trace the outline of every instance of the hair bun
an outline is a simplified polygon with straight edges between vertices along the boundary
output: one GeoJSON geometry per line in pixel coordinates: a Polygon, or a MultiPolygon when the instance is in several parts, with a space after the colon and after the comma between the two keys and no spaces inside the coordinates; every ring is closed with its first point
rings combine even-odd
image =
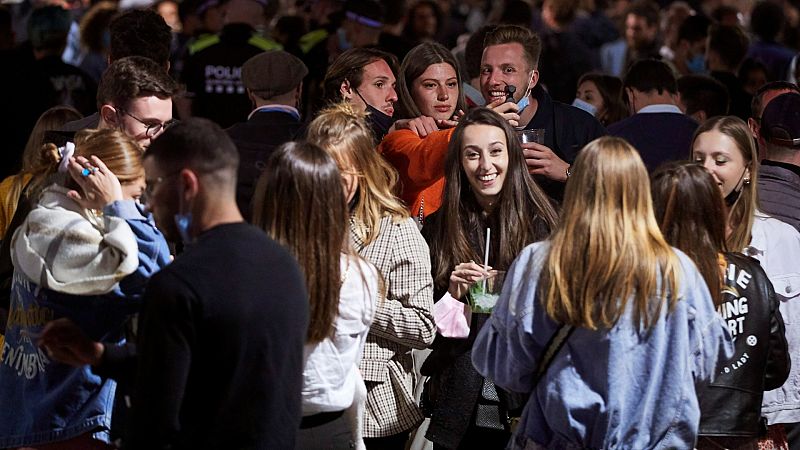
{"type": "Polygon", "coordinates": [[[61,159],[61,155],[58,148],[55,144],[51,143],[43,144],[41,151],[42,161],[48,165],[59,164],[61,159]]]}

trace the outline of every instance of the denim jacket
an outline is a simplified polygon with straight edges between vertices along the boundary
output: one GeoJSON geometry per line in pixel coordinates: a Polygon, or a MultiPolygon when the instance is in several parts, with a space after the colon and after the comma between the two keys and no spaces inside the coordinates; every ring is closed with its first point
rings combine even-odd
{"type": "Polygon", "coordinates": [[[727,329],[715,310],[707,287],[691,260],[676,249],[681,265],[679,299],[672,311],[662,308],[658,320],[645,332],[632,320],[631,303],[612,329],[595,331],[576,327],[537,386],[532,385],[538,360],[559,326],[547,316],[536,294],[538,279],[549,244],[537,242],[523,250],[508,272],[501,296],[489,322],[481,331],[473,348],[472,358],[476,369],[502,387],[519,393],[530,393],[514,443],[523,447],[528,439],[537,447],[552,448],[614,448],[619,449],[694,448],[700,417],[696,389],[711,380],[717,370],[718,359],[724,360],[731,356],[733,349],[727,329]]]}
{"type": "MultiPolygon", "coordinates": [[[[0,448],[27,446],[63,441],[88,432],[95,432],[95,438],[107,441],[116,382],[93,375],[90,366],[77,368],[50,360],[37,343],[37,337],[47,322],[63,317],[71,318],[93,341],[120,342],[124,339],[124,324],[127,318],[138,311],[140,298],[147,278],[169,262],[169,250],[163,237],[154,224],[132,201],[114,202],[103,211],[107,225],[112,218],[123,219],[127,238],[134,240],[139,250],[137,267],[106,293],[90,295],[67,294],[41,287],[15,265],[7,333],[0,360],[0,448]]],[[[50,213],[74,222],[82,212],[64,196],[49,204],[50,213]]],[[[97,226],[101,239],[107,239],[109,227],[97,226]]],[[[19,234],[31,230],[24,223],[14,240],[23,239],[19,234]]],[[[54,235],[53,241],[70,239],[54,235]]],[[[83,231],[92,230],[84,225],[83,231]]]]}
{"type": "MultiPolygon", "coordinates": [[[[800,233],[790,225],[757,211],[754,220],[750,245],[745,249],[744,253],[759,260],[773,286],[780,304],[779,308],[785,323],[785,333],[790,355],[798,355],[800,351],[800,233]]],[[[781,387],[765,392],[762,404],[762,415],[767,418],[770,425],[780,423],[800,423],[800,363],[793,360],[787,381],[781,387]]]]}

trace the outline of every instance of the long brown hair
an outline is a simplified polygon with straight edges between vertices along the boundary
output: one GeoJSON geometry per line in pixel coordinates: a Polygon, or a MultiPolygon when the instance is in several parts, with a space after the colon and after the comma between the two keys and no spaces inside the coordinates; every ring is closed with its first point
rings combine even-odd
{"type": "Polygon", "coordinates": [[[466,111],[467,107],[462,88],[462,78],[457,61],[451,52],[440,44],[433,42],[425,42],[414,47],[403,59],[397,79],[397,89],[398,101],[395,117],[401,119],[418,117],[422,115],[419,108],[414,101],[410,90],[414,81],[422,75],[429,66],[442,63],[450,65],[456,74],[458,85],[458,100],[456,104],[455,113],[459,110],[466,111]]]}
{"type": "Polygon", "coordinates": [[[651,181],[653,202],[655,217],[667,242],[687,254],[695,263],[707,284],[716,306],[722,301],[721,293],[722,283],[718,262],[718,255],[726,250],[725,231],[726,211],[720,190],[710,173],[703,167],[695,163],[673,162],[659,167],[652,175],[651,181]]]}
{"type": "Polygon", "coordinates": [[[376,152],[373,134],[365,120],[365,113],[355,111],[349,103],[339,102],[321,111],[308,127],[307,136],[308,141],[319,146],[332,156],[341,170],[348,170],[354,173],[358,179],[358,191],[353,210],[353,215],[356,220],[355,234],[367,245],[376,239],[380,230],[380,221],[385,216],[391,216],[396,222],[409,217],[408,211],[394,194],[399,178],[395,169],[376,152]]]}
{"type": "Polygon", "coordinates": [[[744,182],[740,193],[734,203],[730,206],[727,224],[731,230],[726,239],[728,250],[739,252],[749,246],[754,219],[758,206],[757,188],[758,178],[758,161],[756,157],[757,153],[751,132],[746,123],[736,116],[721,116],[711,118],[700,125],[695,132],[692,141],[692,149],[697,138],[703,133],[714,130],[727,136],[734,141],[744,160],[746,166],[749,170],[749,182],[744,182]]]}
{"type": "Polygon", "coordinates": [[[557,222],[557,215],[547,196],[528,174],[521,147],[513,130],[501,116],[486,108],[476,108],[469,111],[460,121],[451,138],[445,162],[445,186],[442,205],[438,212],[440,226],[434,227],[429,242],[432,258],[434,281],[438,288],[446,287],[451,273],[456,264],[472,260],[483,261],[484,239],[475,239],[483,234],[487,226],[492,229],[492,242],[490,246],[490,266],[499,269],[506,269],[526,245],[546,238],[557,222]],[[472,192],[461,162],[464,129],[475,124],[491,125],[504,131],[509,159],[505,180],[496,205],[491,214],[486,215],[472,192]]]}
{"type": "Polygon", "coordinates": [[[285,246],[293,253],[304,273],[309,295],[310,319],[307,335],[307,343],[318,343],[331,335],[338,310],[341,282],[340,256],[346,248],[347,224],[347,207],[339,170],[333,158],[316,145],[309,143],[290,142],[279,147],[269,160],[257,184],[254,196],[253,225],[263,229],[275,240],[285,246]]]}
{"type": "Polygon", "coordinates": [[[581,150],[572,167],[572,174],[566,185],[564,203],[559,228],[552,234],[550,247],[544,261],[539,284],[539,295],[548,315],[555,321],[594,330],[612,327],[623,314],[629,301],[634,301],[634,321],[648,329],[659,315],[664,302],[671,311],[678,296],[679,259],[662,236],[653,214],[648,173],[637,151],[622,138],[603,137],[589,143],[581,150]]]}
{"type": "MultiPolygon", "coordinates": [[[[82,156],[86,158],[97,156],[119,180],[121,184],[131,183],[145,176],[142,164],[142,149],[131,137],[119,130],[103,129],[101,130],[83,130],[76,133],[74,141],[75,147],[74,156],[82,156]]],[[[41,162],[39,166],[32,169],[31,172],[34,176],[30,184],[30,193],[38,193],[57,171],[61,156],[58,148],[51,142],[42,147],[41,162]]],[[[67,187],[79,188],[68,176],[66,182],[67,187]]]]}

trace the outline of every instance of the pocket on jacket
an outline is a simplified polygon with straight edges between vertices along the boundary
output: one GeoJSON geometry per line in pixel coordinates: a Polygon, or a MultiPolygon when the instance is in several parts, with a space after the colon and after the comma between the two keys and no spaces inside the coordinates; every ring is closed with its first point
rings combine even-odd
{"type": "Polygon", "coordinates": [[[793,304],[800,301],[800,273],[790,273],[790,274],[774,276],[769,279],[773,285],[774,290],[782,304],[781,311],[785,324],[800,323],[800,304],[793,304]],[[789,300],[792,304],[790,305],[789,300]]]}

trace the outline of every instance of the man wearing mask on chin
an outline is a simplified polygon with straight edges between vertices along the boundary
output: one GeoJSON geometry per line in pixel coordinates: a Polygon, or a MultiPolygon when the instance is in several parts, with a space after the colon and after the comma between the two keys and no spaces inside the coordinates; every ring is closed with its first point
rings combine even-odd
{"type": "Polygon", "coordinates": [[[323,88],[323,94],[327,103],[344,100],[352,104],[355,109],[367,112],[370,126],[378,142],[388,133],[394,122],[394,104],[398,98],[395,90],[397,59],[391,54],[371,48],[354,48],[344,52],[335,60],[326,73],[323,88]]]}
{"type": "Polygon", "coordinates": [[[543,143],[528,142],[522,144],[529,173],[536,176],[537,181],[551,198],[560,201],[563,196],[564,183],[570,174],[569,167],[580,149],[589,142],[606,134],[605,129],[592,115],[576,107],[554,101],[539,84],[538,62],[541,51],[541,43],[537,35],[525,28],[511,25],[500,25],[486,35],[481,63],[480,83],[483,96],[496,111],[504,115],[518,114],[518,123],[510,122],[520,129],[544,129],[543,143]]]}

